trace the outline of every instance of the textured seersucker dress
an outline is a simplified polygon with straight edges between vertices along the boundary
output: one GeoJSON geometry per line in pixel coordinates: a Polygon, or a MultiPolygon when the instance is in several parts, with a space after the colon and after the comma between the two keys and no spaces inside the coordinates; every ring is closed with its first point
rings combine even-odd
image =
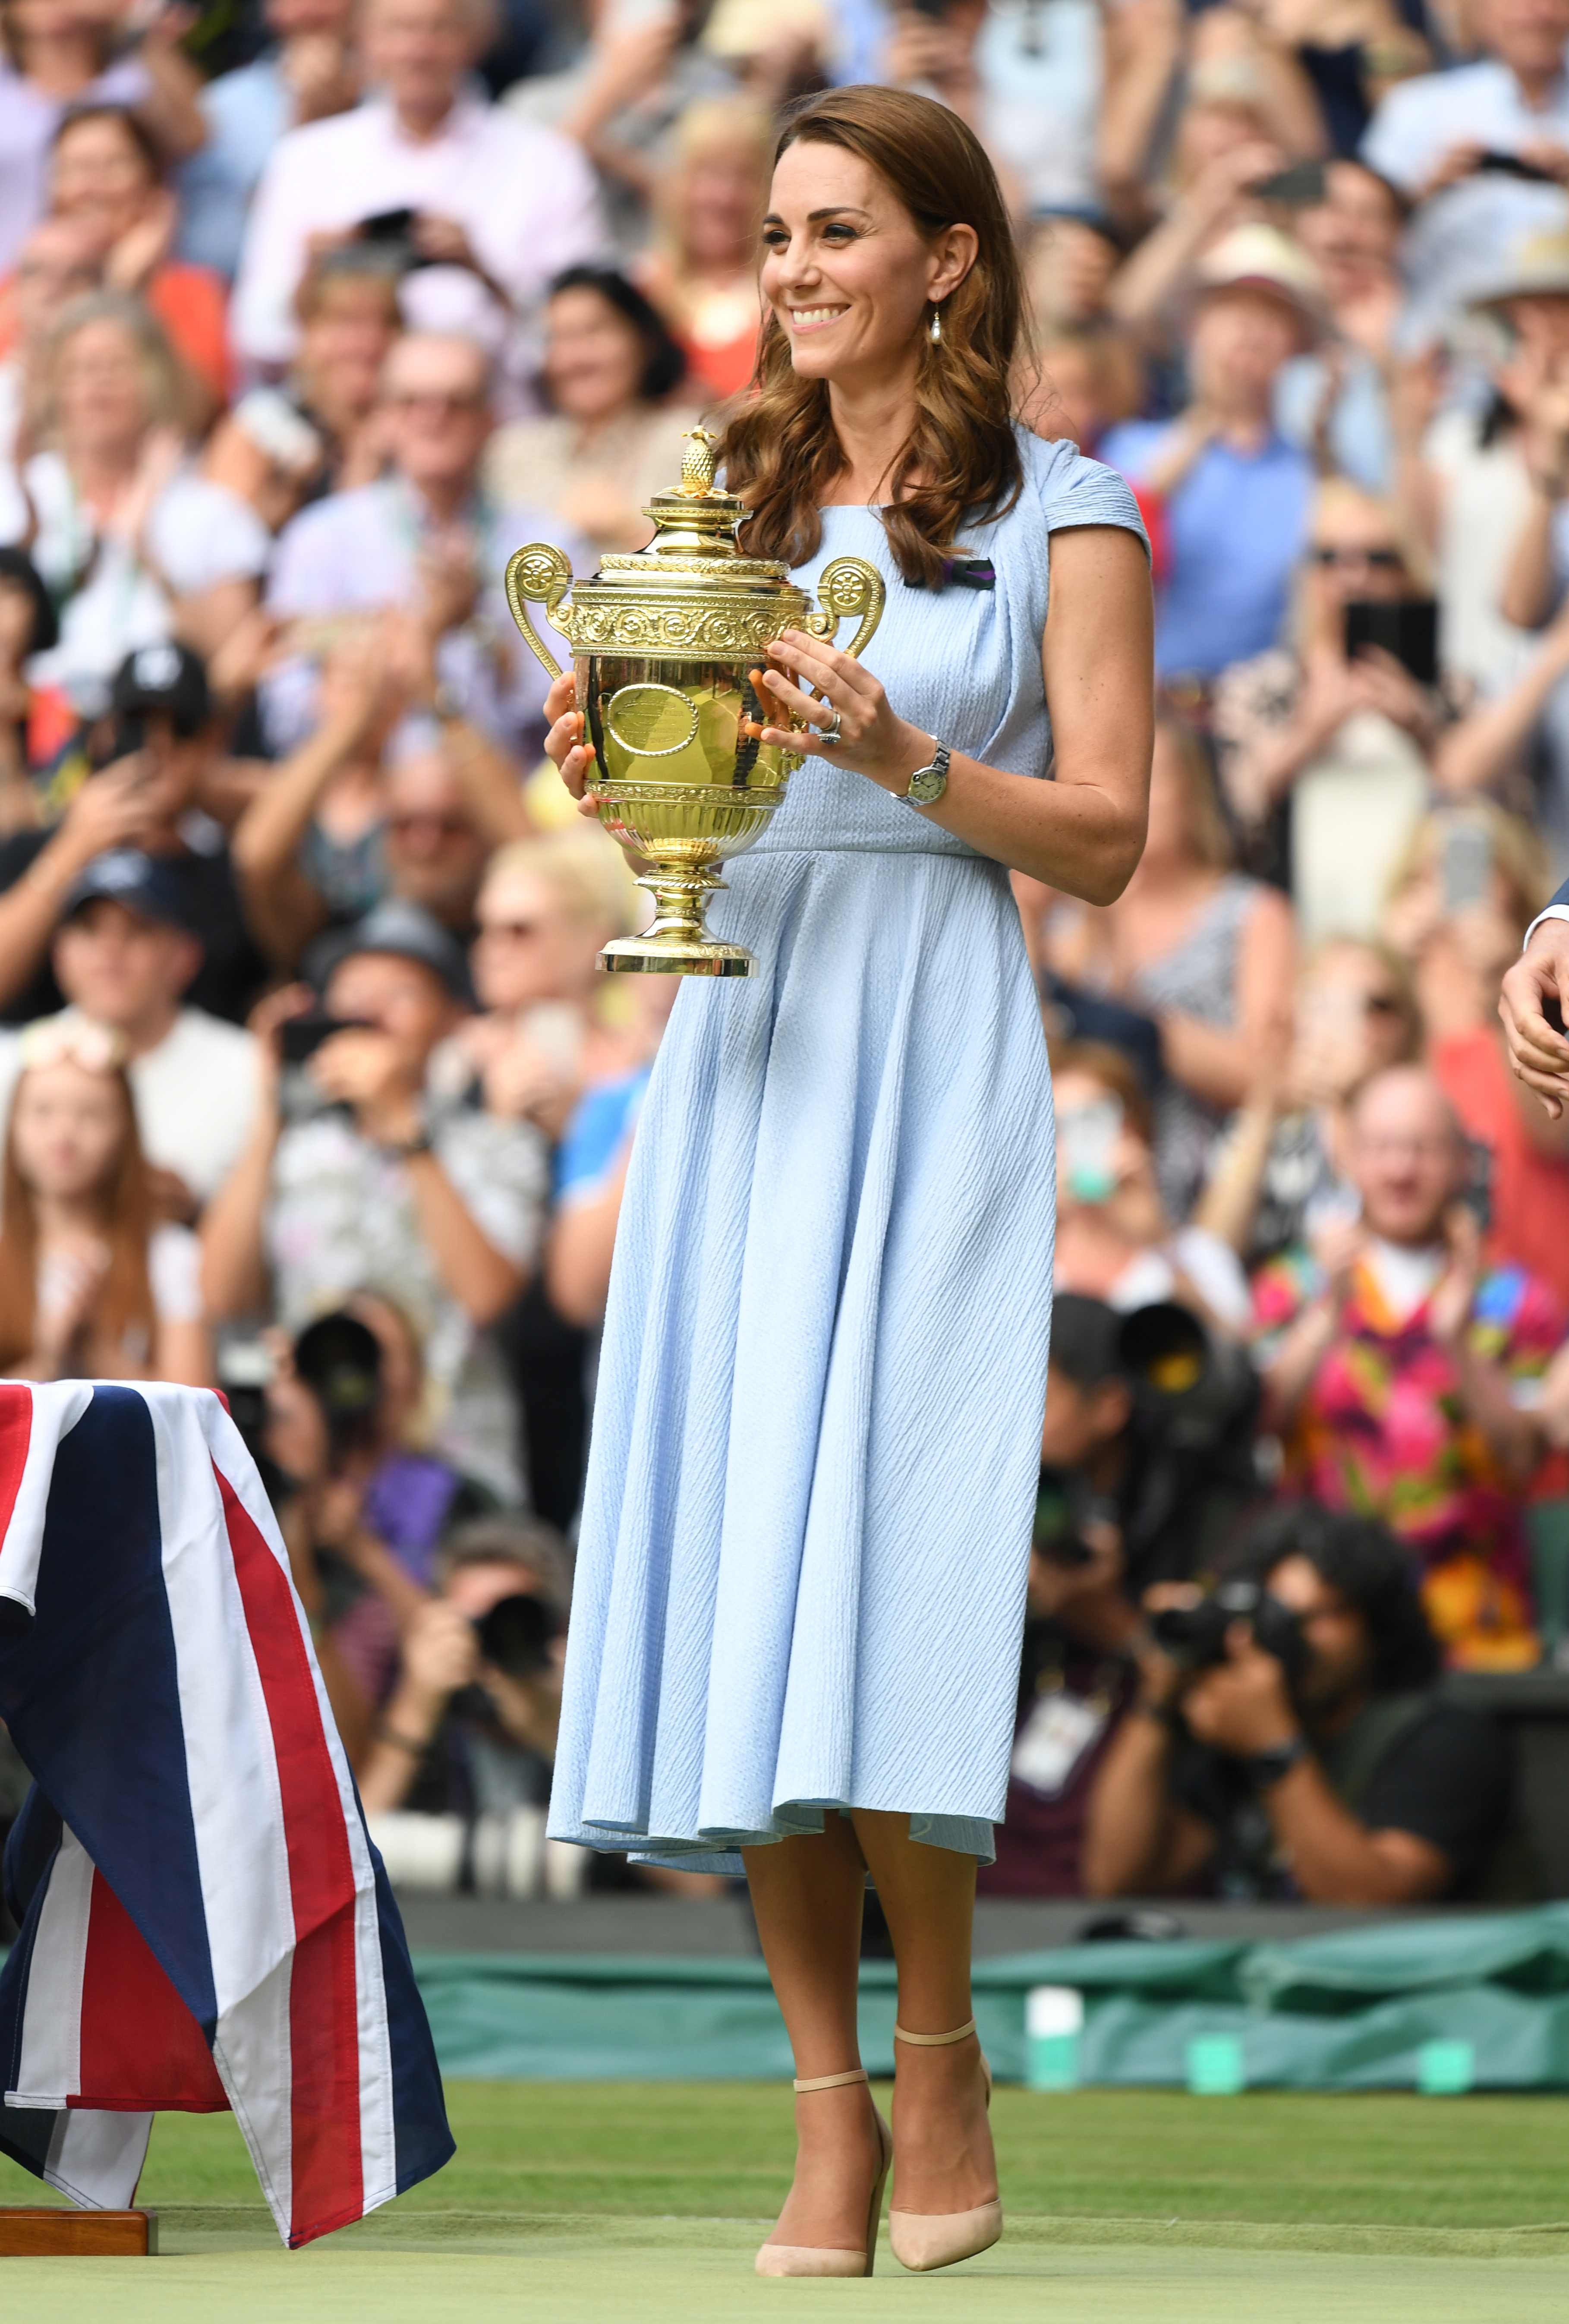
{"type": "MultiPolygon", "coordinates": [[[[910,1812],[913,1837],[990,1860],[1007,1782],[1046,1376],[1056,1185],[1050,1090],[1038,1004],[1006,872],[862,777],[808,760],[761,844],[729,865],[710,923],[758,957],[750,981],[688,982],[674,1010],[641,1120],[616,1246],[583,1514],[549,1829],[554,1837],[705,1869],[739,1871],[738,1846],[821,1828],[824,1811],[843,1804],[910,1812]]],[[[828,558],[849,551],[877,562],[889,586],[885,613],[864,658],[902,716],[1002,770],[1047,777],[1051,752],[1041,667],[1051,529],[1095,523],[1141,530],[1132,494],[1110,469],[1021,433],[1026,486],[1014,510],[961,545],[995,567],[995,589],[904,586],[872,510],[827,509],[819,555],[793,576],[809,592],[828,558]]]]}

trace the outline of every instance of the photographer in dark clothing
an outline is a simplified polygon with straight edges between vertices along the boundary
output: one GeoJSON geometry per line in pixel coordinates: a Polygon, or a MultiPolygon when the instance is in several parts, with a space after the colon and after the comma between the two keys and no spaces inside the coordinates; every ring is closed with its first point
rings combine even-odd
{"type": "Polygon", "coordinates": [[[1345,1905],[1410,1903],[1454,1895],[1474,1883],[1506,1825],[1510,1778],[1503,1740],[1485,1720],[1435,1695],[1439,1653],[1426,1625],[1407,1554],[1381,1523],[1305,1504],[1273,1511],[1252,1528],[1244,1554],[1214,1597],[1171,1584],[1149,1591],[1150,1626],[1137,1646],[1140,1687],[1100,1765],[1087,1806],[1084,1883],[1091,1895],[1146,1896],[1209,1888],[1237,1898],[1278,1895],[1345,1905]]]}
{"type": "Polygon", "coordinates": [[[1142,1591],[1155,1582],[1186,1580],[1210,1558],[1257,1489],[1250,1445],[1257,1388],[1241,1351],[1215,1343],[1188,1312],[1164,1303],[1124,1316],[1094,1297],[1061,1292],[1055,1300],[1040,1482],[1030,1565],[1016,1732],[1005,1820],[996,1831],[997,1859],[979,1876],[982,1895],[1077,1895],[1085,1797],[1114,1720],[1131,1690],[1131,1648],[1142,1591]]]}

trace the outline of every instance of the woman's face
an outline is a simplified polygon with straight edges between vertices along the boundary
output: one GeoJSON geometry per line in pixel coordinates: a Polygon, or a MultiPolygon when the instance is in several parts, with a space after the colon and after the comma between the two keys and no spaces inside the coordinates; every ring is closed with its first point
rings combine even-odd
{"type": "Polygon", "coordinates": [[[73,1202],[103,1190],[120,1157],[125,1134],[124,1100],[117,1082],[109,1075],[91,1073],[69,1059],[26,1070],[18,1084],[11,1112],[14,1151],[22,1178],[36,1196],[73,1202]]]}
{"type": "Polygon", "coordinates": [[[1355,601],[1393,602],[1407,595],[1408,584],[1403,556],[1387,516],[1376,505],[1347,500],[1335,502],[1319,512],[1313,526],[1307,557],[1323,598],[1336,607],[1355,601]]]}
{"type": "Polygon", "coordinates": [[[746,269],[753,257],[762,182],[755,147],[739,141],[733,144],[713,143],[695,153],[685,164],[676,207],[675,231],[687,263],[699,267],[746,269]]]}
{"type": "Polygon", "coordinates": [[[1324,953],[1304,976],[1297,991],[1292,1079],[1299,1094],[1311,1104],[1343,1100],[1371,1074],[1399,1061],[1407,1036],[1407,1014],[1389,968],[1376,952],[1349,943],[1324,953]]]}
{"type": "Polygon", "coordinates": [[[376,401],[383,364],[396,335],[396,325],[381,285],[340,280],[323,291],[314,315],[302,326],[298,367],[309,392],[325,398],[335,414],[339,409],[364,416],[376,401]]]}
{"type": "Polygon", "coordinates": [[[776,167],[763,237],[762,290],[786,337],[798,374],[844,381],[892,372],[909,361],[934,300],[940,300],[964,278],[978,243],[973,228],[958,226],[929,243],[888,183],[863,159],[832,145],[799,141],[786,150],[776,167]]]}
{"type": "Polygon", "coordinates": [[[636,403],[647,357],[641,337],[633,325],[596,290],[580,286],[562,292],[549,303],[544,375],[548,397],[557,410],[575,420],[592,422],[608,420],[636,403]]]}
{"type": "Polygon", "coordinates": [[[67,442],[88,447],[108,442],[130,442],[139,438],[149,422],[147,386],[141,351],[132,336],[116,322],[106,318],[85,325],[72,334],[60,350],[55,381],[60,431],[67,442]]]}
{"type": "Polygon", "coordinates": [[[134,226],[144,213],[155,185],[143,153],[121,123],[106,118],[90,118],[64,132],[55,147],[51,173],[51,208],[54,215],[90,226],[109,244],[134,226]]]}
{"type": "Polygon", "coordinates": [[[607,925],[593,925],[574,918],[549,881],[521,871],[504,871],[485,881],[476,910],[479,931],[473,951],[473,968],[478,997],[486,1008],[515,1011],[544,1001],[580,999],[591,986],[598,950],[612,932],[607,925]]]}

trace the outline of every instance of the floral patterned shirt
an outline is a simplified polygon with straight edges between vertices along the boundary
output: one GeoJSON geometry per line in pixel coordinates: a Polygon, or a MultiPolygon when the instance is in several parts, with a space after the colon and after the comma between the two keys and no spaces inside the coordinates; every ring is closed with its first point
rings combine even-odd
{"type": "MultiPolygon", "coordinates": [[[[1518,1495],[1503,1478],[1481,1429],[1466,1412],[1454,1356],[1431,1333],[1427,1298],[1401,1322],[1391,1314],[1371,1268],[1359,1262],[1334,1339],[1299,1406],[1286,1446],[1288,1483],[1333,1508],[1380,1516],[1410,1547],[1424,1568],[1424,1596],[1430,1617],[1456,1662],[1504,1665],[1535,1660],[1518,1495]]],[[[1522,1268],[1506,1264],[1485,1274],[1476,1288],[1469,1330],[1471,1348],[1500,1366],[1525,1405],[1564,1335],[1564,1319],[1553,1292],[1522,1268]]],[[[1326,1287],[1323,1269],[1298,1247],[1265,1264],[1254,1280],[1255,1357],[1267,1367],[1297,1316],[1326,1287]]]]}

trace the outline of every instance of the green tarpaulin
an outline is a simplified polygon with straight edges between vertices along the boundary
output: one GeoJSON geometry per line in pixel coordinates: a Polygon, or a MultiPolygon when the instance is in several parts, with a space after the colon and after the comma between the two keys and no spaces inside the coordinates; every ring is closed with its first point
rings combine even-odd
{"type": "MultiPolygon", "coordinates": [[[[994,2070],[1004,2079],[1025,2073],[1025,1995],[1038,1984],[1077,1988],[1085,2001],[1079,2079],[1092,2084],[1183,2085],[1190,2041],[1223,2034],[1240,2041],[1250,2086],[1328,2089],[1415,2087],[1419,2051],[1435,2040],[1471,2043],[1477,2087],[1518,2089],[1569,2088],[1569,1904],[1508,1914],[1398,1922],[1283,1942],[1095,1943],[983,1960],[974,1968],[977,2018],[994,2070]]],[[[450,2076],[561,2080],[771,2079],[791,2072],[789,2049],[761,1960],[422,1954],[415,1961],[444,2071],[450,2076]]],[[[862,1968],[862,2054],[873,2072],[891,2071],[895,1976],[891,1963],[867,1962],[862,1968]]]]}

